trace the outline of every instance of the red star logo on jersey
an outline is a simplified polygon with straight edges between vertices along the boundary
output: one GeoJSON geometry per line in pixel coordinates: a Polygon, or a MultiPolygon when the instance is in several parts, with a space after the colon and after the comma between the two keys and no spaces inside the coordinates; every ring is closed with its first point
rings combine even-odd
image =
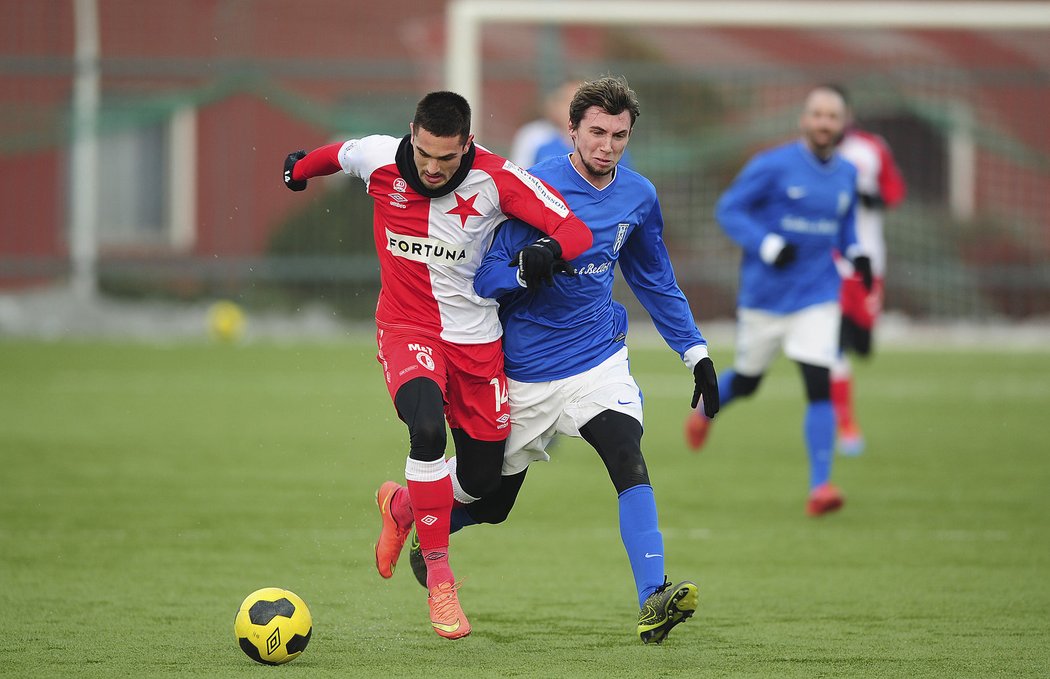
{"type": "Polygon", "coordinates": [[[457,206],[446,213],[459,216],[461,220],[461,227],[465,228],[468,217],[473,216],[481,216],[481,213],[474,209],[473,205],[479,194],[476,193],[470,197],[465,199],[460,196],[458,192],[454,194],[457,202],[457,206]]]}

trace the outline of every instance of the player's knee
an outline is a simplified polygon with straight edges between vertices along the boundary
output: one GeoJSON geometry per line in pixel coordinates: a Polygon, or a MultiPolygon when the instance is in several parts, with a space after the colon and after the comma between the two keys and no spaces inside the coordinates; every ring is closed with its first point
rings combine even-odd
{"type": "Polygon", "coordinates": [[[511,506],[492,504],[487,506],[480,508],[475,512],[472,504],[470,511],[472,516],[478,523],[497,524],[504,522],[510,515],[511,506]]]}
{"type": "Polygon", "coordinates": [[[618,495],[630,488],[639,485],[650,485],[647,467],[640,446],[640,426],[637,436],[626,434],[609,450],[603,450],[599,451],[605,461],[612,482],[618,495]]]}
{"type": "Polygon", "coordinates": [[[468,494],[477,498],[483,498],[491,496],[497,492],[500,486],[500,466],[488,469],[473,464],[465,470],[461,462],[457,467],[457,475],[461,488],[468,494]]]}
{"type": "Polygon", "coordinates": [[[478,475],[473,481],[469,490],[465,485],[464,490],[476,497],[483,497],[491,495],[497,492],[500,486],[500,475],[498,467],[494,472],[490,472],[482,475],[478,475]]]}
{"type": "Polygon", "coordinates": [[[439,386],[430,379],[421,378],[412,380],[401,387],[395,396],[395,404],[399,416],[408,426],[410,437],[410,458],[423,461],[432,461],[443,457],[447,441],[444,416],[443,399],[439,386]]]}
{"type": "Polygon", "coordinates": [[[522,484],[527,470],[523,470],[517,474],[509,476],[502,476],[496,490],[488,496],[466,506],[468,512],[474,520],[480,523],[499,524],[507,519],[513,507],[522,484]]]}
{"type": "Polygon", "coordinates": [[[802,372],[808,401],[811,402],[825,401],[830,399],[831,395],[831,386],[830,369],[826,367],[817,366],[809,364],[799,363],[802,372]]]}
{"type": "Polygon", "coordinates": [[[750,396],[756,392],[762,379],[762,375],[752,376],[742,375],[738,373],[733,374],[731,386],[733,397],[746,397],[750,396]]]}
{"type": "Polygon", "coordinates": [[[864,329],[862,328],[857,330],[853,343],[857,354],[862,357],[869,357],[872,351],[872,333],[870,329],[864,329]]]}
{"type": "Polygon", "coordinates": [[[642,432],[641,422],[628,415],[609,410],[598,415],[580,429],[583,438],[594,447],[605,464],[610,478],[618,494],[631,487],[641,484],[650,484],[645,462],[640,447],[642,432]]]}
{"type": "Polygon", "coordinates": [[[626,457],[616,473],[610,476],[618,495],[636,486],[643,485],[651,485],[644,459],[639,449],[636,454],[626,457]]]}
{"type": "Polygon", "coordinates": [[[430,461],[443,458],[447,441],[445,428],[443,419],[423,418],[416,420],[410,427],[410,457],[423,461],[430,461]]]}
{"type": "Polygon", "coordinates": [[[456,444],[457,464],[456,472],[459,483],[464,492],[476,498],[485,498],[495,494],[500,487],[505,440],[495,441],[484,441],[472,438],[460,429],[453,429],[453,436],[456,444]]]}
{"type": "Polygon", "coordinates": [[[872,350],[872,329],[864,326],[845,315],[842,319],[840,329],[840,346],[844,350],[852,351],[861,357],[866,357],[870,355],[872,350]]]}

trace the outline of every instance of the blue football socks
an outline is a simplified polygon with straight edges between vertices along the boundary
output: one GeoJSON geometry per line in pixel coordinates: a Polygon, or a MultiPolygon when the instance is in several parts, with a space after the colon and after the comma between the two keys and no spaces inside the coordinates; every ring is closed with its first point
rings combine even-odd
{"type": "Polygon", "coordinates": [[[810,490],[829,481],[830,476],[835,436],[835,419],[832,403],[828,400],[809,402],[806,412],[804,426],[804,434],[810,462],[810,490]]]}
{"type": "Polygon", "coordinates": [[[477,523],[469,513],[465,507],[461,505],[454,505],[450,517],[450,534],[458,531],[465,526],[474,525],[477,523]]]}
{"type": "Polygon", "coordinates": [[[735,375],[735,371],[730,369],[723,372],[718,375],[718,382],[720,407],[724,407],[733,399],[735,395],[732,390],[733,379],[735,375]]]}
{"type": "Polygon", "coordinates": [[[645,599],[664,583],[665,574],[662,535],[659,530],[656,505],[653,489],[650,485],[637,485],[626,490],[618,496],[620,532],[622,541],[627,552],[636,584],[640,608],[644,603],[645,599]]]}

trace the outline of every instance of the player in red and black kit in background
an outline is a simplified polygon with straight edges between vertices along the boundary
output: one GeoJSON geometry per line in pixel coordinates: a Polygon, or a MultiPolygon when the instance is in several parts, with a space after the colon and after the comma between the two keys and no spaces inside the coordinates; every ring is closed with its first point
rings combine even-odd
{"type": "Polygon", "coordinates": [[[872,331],[883,306],[886,248],[883,225],[885,211],[903,201],[906,191],[905,183],[889,147],[883,138],[856,127],[847,92],[840,86],[834,86],[847,104],[847,126],[837,151],[857,169],[858,205],[856,215],[856,230],[859,247],[870,256],[873,280],[868,288],[846,258],[838,257],[836,262],[843,279],[841,296],[842,318],[839,357],[831,372],[832,403],[836,418],[839,451],[846,455],[859,455],[864,449],[864,440],[854,415],[852,395],[852,372],[847,353],[851,351],[863,357],[870,356],[872,349],[872,331]]]}
{"type": "Polygon", "coordinates": [[[449,518],[455,496],[475,499],[492,494],[500,483],[505,441],[509,433],[509,414],[497,302],[477,296],[473,290],[473,274],[490,246],[497,226],[511,216],[528,223],[549,235],[523,249],[515,258],[523,284],[535,288],[552,277],[555,260],[575,258],[591,245],[591,232],[565,205],[560,195],[517,166],[475,144],[470,129],[470,107],[464,98],[452,92],[432,92],[419,101],[408,135],[402,138],[374,135],[289,154],[284,165],[284,184],[293,191],[305,190],[308,179],[341,171],[362,179],[374,203],[374,233],[382,283],[376,312],[378,355],[397,414],[409,429],[410,449],[405,470],[407,488],[391,481],[382,484],[376,496],[383,524],[375,555],[380,576],[390,578],[413,522],[426,560],[431,624],[440,637],[459,638],[468,635],[471,627],[461,608],[448,558],[449,518]],[[445,417],[455,440],[456,467],[445,463],[445,417]]]}

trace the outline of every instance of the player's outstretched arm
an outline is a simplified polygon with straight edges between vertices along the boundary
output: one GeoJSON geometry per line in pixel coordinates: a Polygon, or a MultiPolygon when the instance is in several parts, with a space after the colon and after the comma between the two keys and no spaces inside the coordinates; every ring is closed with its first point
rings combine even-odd
{"type": "Polygon", "coordinates": [[[308,153],[303,150],[295,151],[287,156],[284,163],[284,182],[287,188],[294,191],[301,191],[305,189],[309,178],[329,175],[339,171],[341,167],[339,160],[339,152],[342,143],[332,143],[318,148],[308,153]]]}
{"type": "Polygon", "coordinates": [[[286,187],[293,191],[300,191],[305,190],[308,182],[304,179],[297,180],[292,178],[296,163],[307,155],[305,150],[299,150],[288,154],[284,162],[283,180],[286,187]]]}

